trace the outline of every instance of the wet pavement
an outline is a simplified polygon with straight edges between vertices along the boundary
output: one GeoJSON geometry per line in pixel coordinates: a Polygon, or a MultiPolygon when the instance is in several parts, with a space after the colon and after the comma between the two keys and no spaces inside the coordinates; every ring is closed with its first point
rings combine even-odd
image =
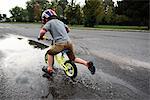
{"type": "MultiPolygon", "coordinates": [[[[144,65],[142,62],[142,65],[138,64],[129,63],[124,61],[116,61],[105,56],[101,57],[100,52],[92,50],[88,48],[81,46],[81,44],[77,45],[77,56],[85,59],[94,61],[96,67],[96,71],[95,75],[91,75],[87,68],[82,65],[77,64],[78,68],[78,75],[75,82],[69,79],[59,67],[55,64],[56,71],[56,75],[54,77],[52,81],[42,77],[43,73],[41,70],[42,67],[47,65],[44,62],[44,55],[48,48],[47,43],[42,41],[37,41],[34,35],[27,34],[25,35],[19,34],[17,30],[14,35],[12,31],[4,29],[0,29],[0,84],[0,100],[44,100],[67,99],[80,100],[84,99],[89,100],[149,100],[150,91],[149,86],[150,88],[150,68],[148,64],[144,65]]],[[[116,58],[119,56],[112,56],[111,53],[109,55],[116,58]]],[[[74,40],[77,44],[79,42],[74,40]]],[[[12,27],[17,27],[16,25],[12,27]]]]}

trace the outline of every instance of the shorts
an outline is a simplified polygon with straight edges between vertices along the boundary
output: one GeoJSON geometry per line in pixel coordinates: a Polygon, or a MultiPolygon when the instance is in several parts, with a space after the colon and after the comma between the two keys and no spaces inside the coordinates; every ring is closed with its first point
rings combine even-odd
{"type": "Polygon", "coordinates": [[[66,49],[70,50],[68,51],[70,52],[67,52],[68,57],[72,60],[76,59],[75,58],[73,47],[72,43],[68,41],[67,42],[57,43],[56,43],[53,45],[52,46],[48,51],[48,54],[53,55],[55,55],[66,49]]]}

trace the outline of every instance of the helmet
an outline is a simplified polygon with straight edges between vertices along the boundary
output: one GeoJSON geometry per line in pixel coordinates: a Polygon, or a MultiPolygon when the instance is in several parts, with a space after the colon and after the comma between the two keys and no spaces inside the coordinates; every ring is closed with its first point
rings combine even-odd
{"type": "Polygon", "coordinates": [[[42,16],[42,23],[44,21],[45,24],[45,19],[50,19],[52,17],[57,17],[57,15],[55,11],[51,9],[48,9],[43,12],[41,18],[42,16]]]}
{"type": "Polygon", "coordinates": [[[57,15],[55,11],[51,9],[49,9],[45,10],[42,14],[42,19],[49,18],[53,16],[57,16],[57,15]]]}

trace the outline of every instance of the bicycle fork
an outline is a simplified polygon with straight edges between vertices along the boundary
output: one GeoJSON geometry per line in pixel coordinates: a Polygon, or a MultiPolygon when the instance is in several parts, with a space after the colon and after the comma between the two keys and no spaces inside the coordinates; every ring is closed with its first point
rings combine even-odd
{"type": "Polygon", "coordinates": [[[66,65],[64,64],[65,60],[64,54],[63,56],[62,54],[60,58],[59,55],[55,55],[55,58],[60,66],[62,67],[64,71],[67,71],[68,69],[66,65]]]}

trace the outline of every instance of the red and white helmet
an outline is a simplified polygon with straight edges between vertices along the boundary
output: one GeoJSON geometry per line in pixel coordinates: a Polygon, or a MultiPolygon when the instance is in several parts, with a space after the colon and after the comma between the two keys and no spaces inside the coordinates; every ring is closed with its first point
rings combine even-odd
{"type": "Polygon", "coordinates": [[[51,9],[49,9],[45,10],[42,14],[41,19],[42,17],[42,21],[45,21],[46,18],[50,18],[54,16],[58,16],[57,15],[55,11],[51,9]]]}

